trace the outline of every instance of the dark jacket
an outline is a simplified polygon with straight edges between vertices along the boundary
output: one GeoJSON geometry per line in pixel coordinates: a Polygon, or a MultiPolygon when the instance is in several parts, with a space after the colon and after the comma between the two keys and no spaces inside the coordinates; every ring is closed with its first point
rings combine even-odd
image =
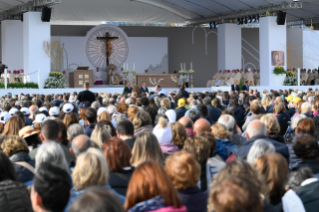
{"type": "Polygon", "coordinates": [[[7,180],[0,182],[0,211],[3,212],[33,212],[29,193],[25,185],[21,183],[12,181],[10,180],[7,180]]]}
{"type": "Polygon", "coordinates": [[[313,174],[318,174],[319,172],[319,159],[317,158],[313,158],[315,159],[305,159],[301,161],[300,162],[300,163],[292,168],[292,171],[297,171],[299,168],[304,167],[308,167],[312,170],[313,174]]]}
{"type": "Polygon", "coordinates": [[[86,135],[89,137],[91,137],[91,135],[95,127],[95,124],[88,124],[85,130],[86,135]]]}
{"type": "Polygon", "coordinates": [[[315,124],[315,134],[317,137],[318,139],[319,137],[319,115],[318,115],[314,117],[313,120],[315,124]]]}
{"type": "Polygon", "coordinates": [[[131,93],[132,91],[132,87],[125,87],[124,89],[124,93],[131,93]]]}
{"type": "Polygon", "coordinates": [[[275,134],[269,134],[268,137],[269,138],[273,140],[277,141],[281,143],[285,143],[284,138],[283,136],[275,134]]]}
{"type": "Polygon", "coordinates": [[[135,141],[135,138],[130,138],[132,139],[127,139],[123,141],[128,144],[132,151],[135,141]]]}
{"type": "Polygon", "coordinates": [[[232,138],[232,142],[238,146],[242,146],[246,140],[247,139],[235,133],[233,133],[232,138]]]}
{"type": "Polygon", "coordinates": [[[26,126],[32,126],[33,124],[33,120],[25,116],[25,122],[26,120],[25,125],[26,126]]]}
{"type": "Polygon", "coordinates": [[[109,185],[118,193],[124,196],[126,196],[127,188],[132,175],[134,171],[134,168],[132,167],[129,168],[131,169],[125,170],[124,169],[118,172],[110,172],[109,177],[109,185]]]}
{"type": "Polygon", "coordinates": [[[294,151],[292,146],[294,145],[291,142],[290,144],[286,144],[288,148],[289,154],[289,169],[292,170],[293,170],[295,166],[296,168],[301,161],[300,158],[297,157],[294,151]]]}
{"type": "Polygon", "coordinates": [[[289,160],[289,154],[288,149],[286,145],[277,141],[271,139],[265,136],[256,136],[252,138],[251,138],[244,143],[244,145],[238,148],[233,150],[232,152],[235,154],[236,158],[246,159],[250,149],[256,140],[264,140],[273,144],[276,152],[281,154],[288,162],[289,160]]]}
{"type": "Polygon", "coordinates": [[[245,84],[242,86],[242,90],[244,91],[246,91],[244,90],[249,91],[249,86],[245,84]]]}
{"type": "Polygon", "coordinates": [[[52,100],[51,103],[58,107],[61,106],[59,105],[65,101],[59,100],[52,100]]]}
{"type": "Polygon", "coordinates": [[[145,87],[140,87],[140,89],[143,93],[147,93],[145,92],[149,93],[149,91],[147,87],[143,88],[145,87]]]}
{"type": "Polygon", "coordinates": [[[291,118],[292,117],[294,117],[292,116],[296,113],[296,109],[294,108],[290,108],[289,107],[288,112],[291,118]]]}
{"type": "Polygon", "coordinates": [[[217,122],[221,114],[221,110],[209,104],[207,105],[206,105],[209,112],[209,115],[208,116],[215,122],[217,122]]]}
{"type": "Polygon", "coordinates": [[[222,142],[220,143],[227,149],[228,153],[227,159],[231,153],[234,149],[238,148],[238,146],[236,145],[231,141],[227,139],[216,139],[217,144],[218,142],[222,142]]]}
{"type": "Polygon", "coordinates": [[[181,107],[177,109],[175,109],[176,115],[176,121],[177,121],[184,116],[187,110],[185,107],[181,107]]]}
{"type": "Polygon", "coordinates": [[[83,90],[85,91],[80,92],[77,98],[77,99],[80,103],[83,102],[88,101],[91,105],[96,99],[94,93],[88,90],[83,90]]]}
{"type": "Polygon", "coordinates": [[[296,193],[300,198],[304,205],[306,211],[309,212],[313,212],[318,211],[319,205],[319,181],[317,181],[307,185],[299,187],[299,188],[296,192],[296,193]]]}
{"type": "Polygon", "coordinates": [[[244,109],[241,107],[236,107],[238,108],[233,109],[234,114],[234,118],[235,118],[237,124],[241,126],[242,124],[244,119],[245,113],[244,109]]]}
{"type": "Polygon", "coordinates": [[[13,164],[15,171],[17,175],[18,181],[23,182],[23,183],[29,181],[33,180],[34,174],[31,172],[26,168],[22,166],[15,164],[15,162],[25,162],[32,166],[33,167],[35,167],[35,161],[31,159],[28,153],[24,152],[17,152],[10,157],[10,159],[13,164]]]}
{"type": "Polygon", "coordinates": [[[273,106],[275,105],[269,105],[271,106],[267,106],[267,108],[265,112],[266,113],[273,113],[273,106]]]}
{"type": "Polygon", "coordinates": [[[184,90],[180,90],[179,92],[182,96],[186,98],[186,99],[189,98],[189,93],[188,92],[184,90]]]}
{"type": "Polygon", "coordinates": [[[207,191],[202,192],[198,187],[194,187],[192,188],[188,188],[185,190],[178,190],[178,195],[180,199],[187,208],[187,211],[190,212],[206,212],[207,210],[207,202],[208,196],[207,191]]]}
{"type": "Polygon", "coordinates": [[[278,113],[280,114],[276,114],[278,115],[276,116],[280,126],[280,132],[278,134],[283,136],[283,134],[284,136],[286,132],[289,125],[288,122],[289,120],[284,113],[278,113]]]}

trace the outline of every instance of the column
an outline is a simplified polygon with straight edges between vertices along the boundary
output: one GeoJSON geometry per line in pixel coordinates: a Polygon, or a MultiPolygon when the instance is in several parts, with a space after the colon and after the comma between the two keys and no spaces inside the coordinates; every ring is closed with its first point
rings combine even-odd
{"type": "MultiPolygon", "coordinates": [[[[50,70],[50,59],[44,51],[43,46],[43,41],[50,41],[51,33],[50,26],[50,22],[42,22],[41,17],[41,12],[29,12],[24,14],[24,20],[23,25],[24,35],[23,33],[24,39],[23,41],[24,45],[24,68],[26,73],[31,73],[38,70],[40,71],[40,81],[41,87],[42,89],[45,81],[48,77],[50,70]]],[[[30,82],[38,82],[38,73],[30,75],[30,82]]]]}
{"type": "Polygon", "coordinates": [[[284,68],[287,69],[287,40],[286,31],[287,33],[286,25],[277,25],[276,21],[277,17],[275,16],[268,17],[261,17],[259,21],[259,35],[260,41],[259,39],[260,47],[260,86],[272,86],[276,85],[278,86],[282,86],[282,84],[275,84],[275,75],[273,74],[273,70],[275,66],[272,66],[272,61],[273,57],[272,55],[272,51],[284,51],[284,68]]]}
{"type": "Polygon", "coordinates": [[[2,46],[1,50],[2,56],[2,60],[3,64],[7,65],[9,70],[13,71],[14,70],[18,70],[23,69],[23,23],[19,20],[5,20],[1,22],[1,42],[2,46]]]}
{"type": "Polygon", "coordinates": [[[225,23],[227,24],[220,24],[217,31],[218,31],[218,65],[218,70],[227,70],[240,69],[242,66],[241,58],[242,52],[241,47],[241,26],[240,26],[236,24],[229,23],[225,23]]]}

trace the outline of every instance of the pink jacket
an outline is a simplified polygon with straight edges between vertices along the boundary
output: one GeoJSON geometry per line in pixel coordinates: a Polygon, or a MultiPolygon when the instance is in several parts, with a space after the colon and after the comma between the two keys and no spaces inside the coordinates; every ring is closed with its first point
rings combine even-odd
{"type": "Polygon", "coordinates": [[[187,208],[184,206],[183,206],[180,208],[175,209],[173,206],[169,206],[167,207],[161,208],[157,210],[151,211],[148,212],[187,212],[187,208]]]}

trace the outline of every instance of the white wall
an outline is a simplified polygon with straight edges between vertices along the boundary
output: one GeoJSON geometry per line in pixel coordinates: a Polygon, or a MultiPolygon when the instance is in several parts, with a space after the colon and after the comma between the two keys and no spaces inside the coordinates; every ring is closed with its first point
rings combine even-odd
{"type": "Polygon", "coordinates": [[[227,70],[240,69],[242,66],[242,61],[241,59],[242,51],[241,47],[242,43],[241,38],[241,26],[240,26],[236,24],[220,24],[217,31],[218,33],[218,70],[227,70]]]}
{"type": "Polygon", "coordinates": [[[316,68],[317,69],[319,65],[319,50],[318,52],[319,46],[319,41],[318,43],[319,37],[319,31],[317,31],[311,30],[313,31],[308,30],[304,30],[303,33],[303,68],[312,69],[316,68]]]}
{"type": "Polygon", "coordinates": [[[19,20],[5,20],[1,22],[1,40],[2,46],[1,50],[2,54],[2,62],[6,65],[8,66],[8,70],[12,70],[10,71],[23,69],[23,24],[24,23],[19,20]]]}

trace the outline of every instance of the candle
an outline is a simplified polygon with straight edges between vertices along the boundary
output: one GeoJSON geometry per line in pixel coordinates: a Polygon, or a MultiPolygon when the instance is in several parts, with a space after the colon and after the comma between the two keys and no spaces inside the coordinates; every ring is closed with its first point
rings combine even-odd
{"type": "Polygon", "coordinates": [[[5,89],[7,89],[7,69],[5,69],[5,89]]]}
{"type": "Polygon", "coordinates": [[[193,70],[193,63],[191,61],[190,65],[190,69],[193,70]]]}
{"type": "Polygon", "coordinates": [[[183,70],[182,62],[181,64],[180,62],[181,69],[179,70],[183,70]]]}
{"type": "Polygon", "coordinates": [[[40,80],[40,73],[38,69],[38,83],[39,89],[41,89],[40,80]]]}
{"type": "Polygon", "coordinates": [[[135,61],[133,64],[133,70],[135,70],[135,61]]]}
{"type": "Polygon", "coordinates": [[[300,86],[300,68],[298,68],[298,86],[300,86]]]}
{"type": "Polygon", "coordinates": [[[184,70],[186,70],[186,63],[184,63],[184,70]]]}

